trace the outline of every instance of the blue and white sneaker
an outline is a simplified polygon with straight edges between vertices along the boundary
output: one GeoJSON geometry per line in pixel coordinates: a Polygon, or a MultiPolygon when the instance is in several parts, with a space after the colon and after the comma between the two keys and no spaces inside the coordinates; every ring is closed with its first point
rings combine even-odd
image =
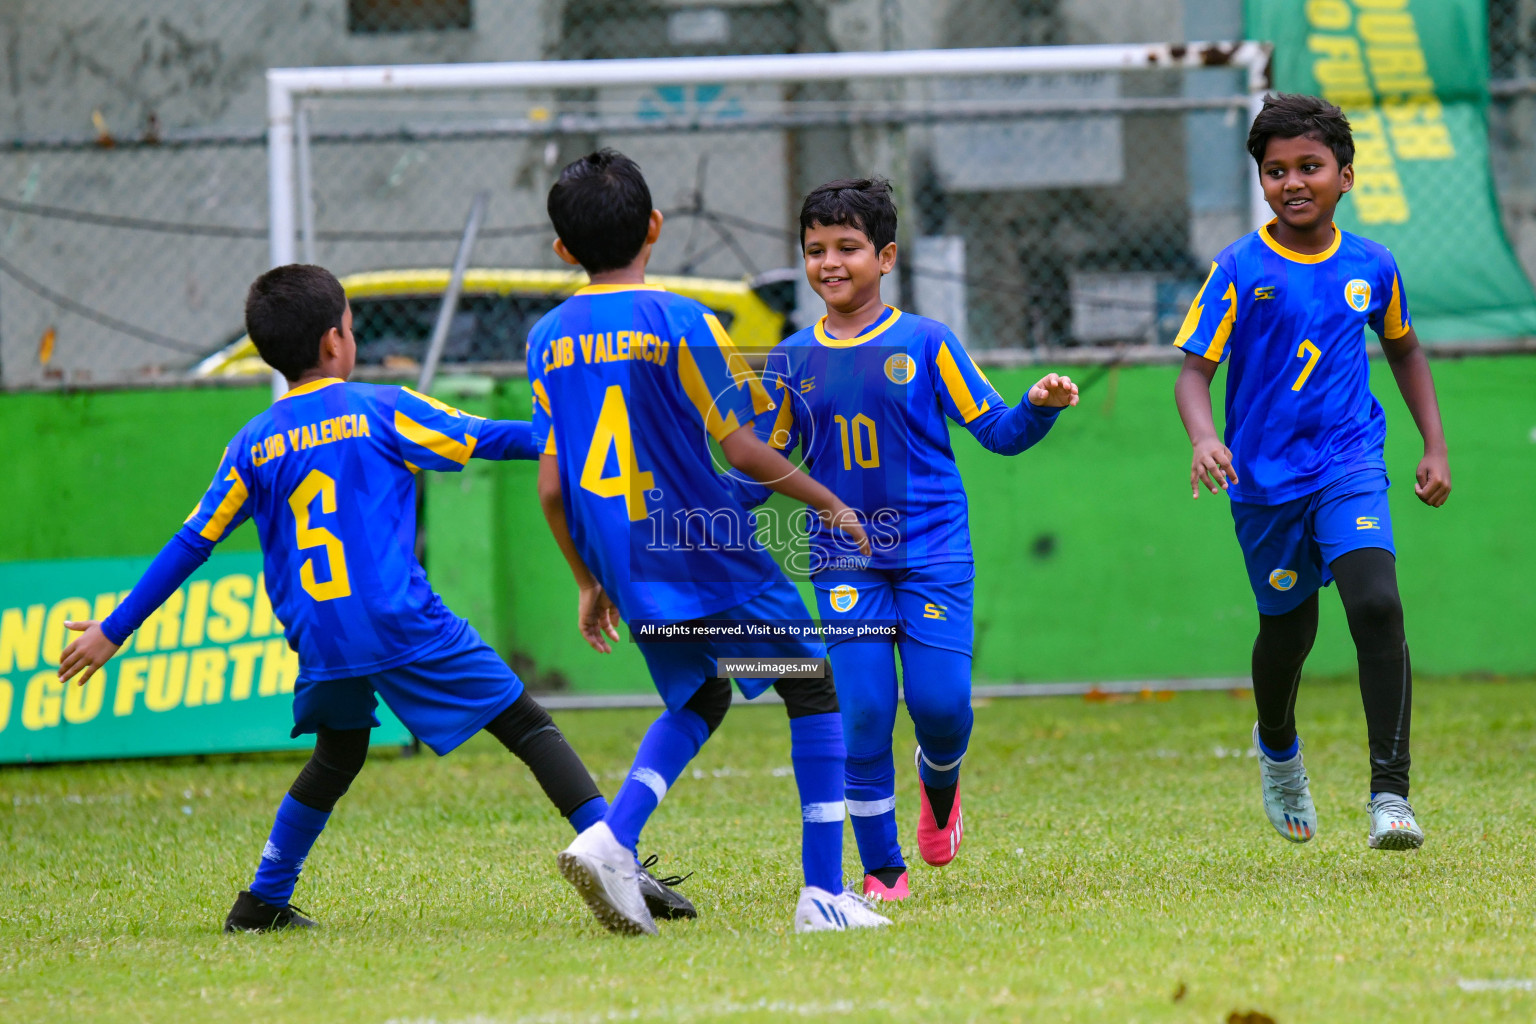
{"type": "Polygon", "coordinates": [[[1266,754],[1259,740],[1257,722],[1253,728],[1252,741],[1261,772],[1261,790],[1265,812],[1273,827],[1283,838],[1296,843],[1305,843],[1317,834],[1317,814],[1310,792],[1299,743],[1296,755],[1285,761],[1276,761],[1266,754]]]}
{"type": "Polygon", "coordinates": [[[1417,822],[1413,810],[1405,798],[1391,793],[1382,792],[1374,795],[1367,803],[1370,825],[1368,840],[1370,848],[1393,850],[1417,849],[1423,844],[1424,834],[1417,822]]]}
{"type": "Polygon", "coordinates": [[[818,887],[806,886],[801,892],[795,912],[794,925],[796,933],[827,931],[841,931],[857,928],[890,926],[892,921],[875,911],[868,900],[849,890],[836,895],[818,887]]]}

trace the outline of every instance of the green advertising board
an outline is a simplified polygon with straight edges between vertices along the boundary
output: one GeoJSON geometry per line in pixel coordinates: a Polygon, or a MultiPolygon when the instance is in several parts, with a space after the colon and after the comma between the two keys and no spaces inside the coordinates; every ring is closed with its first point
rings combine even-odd
{"type": "Polygon", "coordinates": [[[1491,175],[1488,147],[1488,42],[1485,0],[1246,0],[1247,36],[1274,43],[1272,79],[1276,90],[1320,95],[1343,108],[1351,122],[1356,147],[1354,188],[1336,214],[1339,226],[1389,246],[1399,264],[1417,332],[1427,341],[1517,337],[1536,334],[1536,294],[1504,235],[1491,175]]]}
{"type": "MultiPolygon", "coordinates": [[[[297,655],[288,645],[265,590],[259,553],[214,554],[125,644],[116,657],[84,685],[61,684],[56,676],[60,653],[74,635],[63,626],[67,620],[103,619],[127,593],[149,563],[149,558],[94,559],[0,564],[0,763],[34,762],[283,749],[313,745],[309,737],[292,738],[291,696],[298,673],[297,655]]],[[[405,728],[381,705],[374,743],[406,743],[411,739],[405,728]]]]}

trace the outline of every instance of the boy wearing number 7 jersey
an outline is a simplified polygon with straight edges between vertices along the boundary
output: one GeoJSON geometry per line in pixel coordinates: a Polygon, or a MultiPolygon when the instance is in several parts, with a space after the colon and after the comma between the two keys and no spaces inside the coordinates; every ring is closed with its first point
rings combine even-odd
{"type": "Polygon", "coordinates": [[[529,765],[548,797],[578,832],[601,819],[608,807],[579,758],[504,661],[434,594],[415,555],[415,475],[424,469],[459,471],[470,459],[535,459],[529,423],[489,420],[466,414],[407,388],[348,383],[356,353],[350,309],[340,283],[321,267],[291,264],[265,273],[251,286],[246,305],[246,327],[263,358],[286,377],[292,389],[235,434],[207,492],[122,605],[103,621],[67,624],[84,633],[62,653],[59,677],[86,680],[209,555],[214,545],[249,517],[259,530],[269,596],[299,661],[292,735],[316,733],[315,751],[284,799],[249,890],[241,892],[225,922],[225,931],[258,931],[315,924],[289,905],[305,857],[365,760],[378,695],[419,738],[441,756],[485,728],[529,765]]]}
{"type": "Polygon", "coordinates": [[[1189,482],[1196,499],[1200,484],[1227,492],[1260,618],[1251,660],[1257,718],[1253,731],[1265,811],[1274,829],[1290,842],[1308,842],[1319,828],[1294,717],[1298,682],[1318,625],[1318,590],[1336,579],[1357,653],[1370,753],[1369,847],[1410,850],[1423,844],[1423,833],[1409,804],[1411,670],[1395,573],[1395,555],[1384,456],[1384,412],[1370,390],[1366,329],[1378,335],[1390,369],[1424,440],[1414,491],[1423,503],[1439,508],[1450,492],[1448,456],[1429,364],[1418,343],[1395,260],[1385,246],[1337,228],[1334,208],[1353,185],[1354,142],[1342,110],[1315,96],[1268,95],[1247,140],[1274,219],[1219,253],[1174,342],[1186,354],[1174,395],[1193,448],[1189,482]],[[1225,441],[1216,436],[1209,384],[1224,360],[1227,369],[1225,441]]]}

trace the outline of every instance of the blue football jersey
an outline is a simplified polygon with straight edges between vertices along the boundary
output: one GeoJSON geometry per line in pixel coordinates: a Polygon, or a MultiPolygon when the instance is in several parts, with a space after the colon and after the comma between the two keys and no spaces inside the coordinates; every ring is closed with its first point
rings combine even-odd
{"type": "MultiPolygon", "coordinates": [[[[943,323],[888,307],[878,320],[854,338],[831,338],[822,321],[787,338],[769,356],[765,376],[779,410],[759,422],[758,433],[782,451],[800,450],[805,470],[859,513],[871,540],[872,555],[864,556],[840,533],[810,517],[811,572],[833,568],[907,569],[940,563],[971,561],[967,500],[950,442],[948,420],[963,425],[991,450],[1015,455],[1043,437],[1061,410],[1033,407],[1026,399],[1011,409],[943,323]]],[[[748,501],[761,501],[767,494],[747,488],[748,501]]]]}
{"type": "Polygon", "coordinates": [[[1182,350],[1218,362],[1230,359],[1225,402],[1225,440],[1240,480],[1228,493],[1234,501],[1275,505],[1318,490],[1355,469],[1384,468],[1385,418],[1381,407],[1370,390],[1366,327],[1386,339],[1400,339],[1412,326],[1408,306],[1394,259],[1385,246],[1336,228],[1333,245],[1319,255],[1300,254],[1281,246],[1266,227],[1243,237],[1219,253],[1174,342],[1182,350]]]}
{"type": "Polygon", "coordinates": [[[754,540],[752,519],[731,496],[709,448],[709,438],[722,439],[774,407],[759,379],[740,356],[717,318],[699,303],[652,285],[597,285],[581,289],[546,316],[530,331],[527,356],[533,400],[533,441],[546,454],[556,455],[568,528],[582,559],[627,619],[694,619],[736,607],[784,578],[773,559],[754,540]]]}
{"type": "Polygon", "coordinates": [[[421,470],[461,471],[469,458],[535,458],[528,424],[477,418],[407,388],[349,383],[330,377],[295,388],[249,422],[229,443],[212,484],[180,531],[207,549],[248,518],[255,519],[264,558],[265,584],[275,612],[307,678],[323,680],[358,676],[412,662],[457,637],[466,624],[435,595],[414,553],[416,528],[414,474],[421,470]]]}

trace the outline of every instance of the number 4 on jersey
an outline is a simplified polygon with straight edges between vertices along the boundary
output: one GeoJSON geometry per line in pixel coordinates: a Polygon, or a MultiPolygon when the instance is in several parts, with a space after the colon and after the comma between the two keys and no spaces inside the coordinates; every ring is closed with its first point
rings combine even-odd
{"type": "Polygon", "coordinates": [[[653,473],[639,469],[632,439],[630,418],[622,389],[618,384],[607,388],[594,433],[583,467],[580,482],[583,488],[601,497],[625,497],[630,521],[639,521],[646,518],[645,491],[655,488],[653,473]],[[610,449],[615,452],[617,471],[612,477],[604,475],[610,449]]]}

